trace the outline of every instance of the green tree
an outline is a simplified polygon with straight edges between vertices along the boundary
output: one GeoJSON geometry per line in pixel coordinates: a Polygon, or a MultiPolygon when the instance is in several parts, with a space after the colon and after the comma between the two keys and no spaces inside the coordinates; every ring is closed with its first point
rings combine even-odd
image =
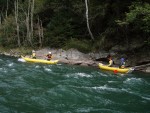
{"type": "Polygon", "coordinates": [[[129,12],[127,12],[124,20],[120,21],[118,21],[118,24],[121,26],[128,27],[128,29],[132,29],[129,31],[131,31],[135,34],[140,36],[141,37],[146,41],[149,42],[150,38],[149,40],[150,26],[150,4],[146,2],[142,3],[144,2],[133,2],[131,6],[129,6],[129,12]]]}

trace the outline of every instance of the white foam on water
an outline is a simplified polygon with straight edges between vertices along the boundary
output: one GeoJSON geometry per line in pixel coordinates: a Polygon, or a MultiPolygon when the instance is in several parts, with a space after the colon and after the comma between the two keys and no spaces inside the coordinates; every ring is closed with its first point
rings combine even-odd
{"type": "Polygon", "coordinates": [[[131,84],[138,83],[138,84],[142,82],[142,79],[140,78],[128,78],[124,81],[122,82],[126,84],[131,84]]]}
{"type": "Polygon", "coordinates": [[[11,69],[11,71],[15,72],[17,70],[15,69],[11,69]]]}
{"type": "Polygon", "coordinates": [[[109,73],[105,73],[99,72],[98,74],[101,76],[105,77],[114,76],[113,74],[108,72],[109,73]]]}
{"type": "Polygon", "coordinates": [[[146,100],[150,101],[150,97],[146,97],[142,96],[143,99],[146,100]]]}
{"type": "Polygon", "coordinates": [[[58,65],[63,65],[61,64],[55,64],[58,65]]]}
{"type": "Polygon", "coordinates": [[[24,59],[20,58],[18,58],[18,61],[22,62],[26,62],[24,59]]]}
{"type": "Polygon", "coordinates": [[[65,74],[66,77],[70,77],[77,78],[85,77],[89,78],[93,76],[85,73],[72,73],[70,74],[65,74]]]}
{"type": "Polygon", "coordinates": [[[7,65],[10,67],[13,66],[14,63],[11,63],[7,65]]]}
{"type": "Polygon", "coordinates": [[[40,66],[38,65],[36,65],[35,68],[40,68],[40,66]]]}
{"type": "Polygon", "coordinates": [[[119,81],[108,81],[108,83],[117,83],[119,81]]]}
{"type": "Polygon", "coordinates": [[[122,90],[117,88],[106,87],[108,86],[106,85],[102,86],[96,87],[92,87],[93,89],[98,90],[104,90],[114,92],[118,92],[116,93],[121,92],[122,92],[122,90]]]}
{"type": "Polygon", "coordinates": [[[107,74],[101,73],[99,74],[104,77],[109,76],[107,74]]]}
{"type": "Polygon", "coordinates": [[[76,73],[75,75],[82,77],[91,77],[91,75],[84,73],[76,73]]]}
{"type": "Polygon", "coordinates": [[[77,112],[81,112],[88,113],[89,112],[94,108],[90,107],[88,108],[79,108],[75,111],[77,112]]]}
{"type": "Polygon", "coordinates": [[[144,95],[144,96],[141,94],[140,93],[131,91],[132,90],[122,88],[121,90],[128,93],[139,97],[145,100],[146,100],[150,101],[150,97],[145,97],[148,96],[150,95],[144,95]]]}
{"type": "Polygon", "coordinates": [[[44,67],[44,70],[49,72],[53,71],[51,69],[47,68],[44,67]]]}
{"type": "MultiPolygon", "coordinates": [[[[143,95],[137,92],[134,92],[129,89],[127,89],[121,88],[123,89],[115,88],[107,87],[107,85],[103,85],[105,86],[95,87],[91,87],[92,89],[99,91],[99,90],[102,91],[107,91],[114,92],[121,93],[125,92],[132,95],[137,96],[147,101],[150,101],[150,97],[147,95],[143,95]]],[[[89,88],[90,88],[90,87],[89,87],[89,88]]]]}
{"type": "Polygon", "coordinates": [[[3,72],[6,73],[8,72],[5,68],[3,72]]]}
{"type": "Polygon", "coordinates": [[[4,68],[0,68],[0,72],[1,71],[5,73],[9,72],[4,68]]]}
{"type": "Polygon", "coordinates": [[[107,85],[101,86],[89,87],[81,86],[83,87],[74,86],[70,86],[73,87],[86,89],[90,89],[98,91],[101,91],[99,92],[104,91],[115,92],[119,93],[124,92],[128,92],[125,90],[121,90],[123,89],[109,87],[107,85]]]}

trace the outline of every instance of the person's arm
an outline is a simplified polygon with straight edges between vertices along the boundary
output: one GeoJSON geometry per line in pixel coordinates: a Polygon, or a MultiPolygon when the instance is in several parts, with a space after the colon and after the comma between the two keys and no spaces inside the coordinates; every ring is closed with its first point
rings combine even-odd
{"type": "Polygon", "coordinates": [[[108,65],[106,66],[112,66],[113,61],[111,60],[110,60],[108,65]]]}
{"type": "Polygon", "coordinates": [[[52,59],[53,56],[51,55],[50,59],[52,59]]]}

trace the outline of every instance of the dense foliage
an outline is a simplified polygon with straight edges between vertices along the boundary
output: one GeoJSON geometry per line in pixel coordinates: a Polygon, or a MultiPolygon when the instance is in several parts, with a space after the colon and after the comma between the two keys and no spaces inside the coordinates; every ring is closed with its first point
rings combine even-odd
{"type": "Polygon", "coordinates": [[[139,42],[141,46],[150,46],[150,35],[149,37],[150,29],[150,2],[141,0],[103,0],[105,1],[97,0],[88,0],[89,14],[89,24],[94,37],[92,41],[87,28],[86,21],[86,14],[85,16],[86,9],[84,0],[0,0],[0,11],[1,9],[0,18],[0,44],[5,47],[18,47],[22,46],[33,47],[42,47],[46,46],[60,48],[69,48],[73,47],[86,51],[104,49],[109,49],[117,45],[121,45],[130,48],[132,44],[138,45],[139,42]]]}

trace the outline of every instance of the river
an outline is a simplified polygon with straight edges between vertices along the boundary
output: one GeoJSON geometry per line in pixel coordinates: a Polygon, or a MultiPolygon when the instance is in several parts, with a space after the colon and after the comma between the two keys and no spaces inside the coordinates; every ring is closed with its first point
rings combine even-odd
{"type": "Polygon", "coordinates": [[[123,75],[115,74],[99,70],[94,68],[69,65],[62,64],[52,65],[41,64],[22,62],[18,61],[18,59],[13,57],[0,56],[0,113],[150,113],[150,75],[143,73],[135,72],[131,74],[123,75]]]}

